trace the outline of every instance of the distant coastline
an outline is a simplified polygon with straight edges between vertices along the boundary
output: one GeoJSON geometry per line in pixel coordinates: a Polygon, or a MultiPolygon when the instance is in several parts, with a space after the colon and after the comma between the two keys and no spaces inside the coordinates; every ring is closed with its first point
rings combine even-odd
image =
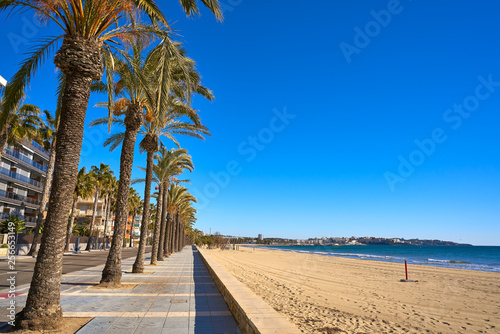
{"type": "Polygon", "coordinates": [[[458,243],[451,241],[444,241],[436,239],[420,239],[416,238],[412,239],[398,238],[363,237],[329,237],[300,239],[276,238],[255,238],[245,237],[223,236],[228,239],[239,239],[238,243],[242,243],[272,245],[320,245],[329,246],[352,245],[403,245],[426,246],[474,246],[470,244],[458,243]]]}
{"type": "Polygon", "coordinates": [[[356,259],[380,261],[384,262],[403,263],[406,261],[410,264],[415,265],[424,265],[436,267],[442,267],[458,269],[493,272],[500,272],[500,246],[481,246],[461,245],[457,244],[444,246],[440,245],[412,245],[408,244],[394,245],[382,245],[378,244],[372,245],[351,245],[347,244],[342,246],[326,245],[258,245],[259,247],[270,249],[327,256],[342,257],[356,259]]]}

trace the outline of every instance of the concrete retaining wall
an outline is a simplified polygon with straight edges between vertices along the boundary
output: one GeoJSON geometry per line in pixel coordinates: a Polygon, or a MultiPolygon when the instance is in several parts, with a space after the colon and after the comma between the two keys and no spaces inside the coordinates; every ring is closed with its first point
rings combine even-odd
{"type": "Polygon", "coordinates": [[[208,270],[239,326],[244,334],[271,334],[297,334],[301,333],[295,326],[277,312],[247,287],[240,282],[223,268],[213,261],[207,253],[207,251],[198,248],[199,253],[208,270]]]}

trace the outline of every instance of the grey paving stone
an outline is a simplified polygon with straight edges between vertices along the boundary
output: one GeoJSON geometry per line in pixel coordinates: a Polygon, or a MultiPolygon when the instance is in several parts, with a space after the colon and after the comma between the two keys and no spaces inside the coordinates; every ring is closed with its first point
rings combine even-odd
{"type": "Polygon", "coordinates": [[[78,334],[86,334],[105,333],[113,324],[119,318],[115,317],[96,317],[88,323],[81,329],[78,332],[78,334]]]}

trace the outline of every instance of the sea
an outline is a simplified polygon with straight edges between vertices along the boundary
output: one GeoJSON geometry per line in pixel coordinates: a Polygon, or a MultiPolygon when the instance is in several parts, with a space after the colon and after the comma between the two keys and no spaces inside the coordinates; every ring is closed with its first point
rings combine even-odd
{"type": "Polygon", "coordinates": [[[500,272],[500,246],[469,246],[465,245],[447,246],[424,246],[402,245],[352,245],[330,246],[314,245],[292,246],[276,246],[261,246],[264,248],[322,255],[389,262],[402,263],[406,260],[410,264],[473,270],[479,271],[500,272]]]}

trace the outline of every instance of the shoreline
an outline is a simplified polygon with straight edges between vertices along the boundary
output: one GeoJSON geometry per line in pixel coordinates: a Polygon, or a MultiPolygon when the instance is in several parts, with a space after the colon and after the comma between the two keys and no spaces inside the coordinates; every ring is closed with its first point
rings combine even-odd
{"type": "Polygon", "coordinates": [[[409,265],[409,278],[419,281],[412,283],[399,282],[405,277],[404,265],[390,262],[313,254],[262,248],[250,246],[241,247],[239,251],[223,250],[209,250],[209,255],[239,280],[250,288],[276,310],[288,318],[306,333],[327,333],[327,330],[347,333],[382,332],[407,333],[456,333],[472,332],[496,333],[500,327],[500,294],[499,273],[462,269],[446,268],[424,265],[409,265]]]}
{"type": "MultiPolygon", "coordinates": [[[[358,260],[363,260],[387,263],[393,263],[400,264],[407,260],[409,265],[423,266],[427,266],[435,268],[440,268],[496,273],[500,273],[500,268],[494,267],[490,264],[486,264],[459,260],[447,260],[427,258],[421,259],[413,257],[405,257],[402,255],[386,255],[366,253],[342,253],[314,251],[290,249],[281,249],[281,247],[290,247],[292,246],[270,245],[258,245],[257,247],[261,249],[276,250],[286,252],[292,252],[300,254],[307,254],[316,255],[339,258],[344,258],[358,260]]],[[[334,246],[337,247],[368,247],[365,245],[343,245],[341,246],[334,246]]],[[[400,246],[384,245],[379,246],[370,246],[373,247],[400,247],[400,246]]],[[[455,247],[453,246],[434,246],[437,247],[455,247]]],[[[477,246],[480,247],[498,247],[496,246],[477,246]]],[[[254,245],[243,245],[243,247],[250,247],[254,245]]],[[[403,247],[421,247],[419,246],[401,246],[403,247]]],[[[301,247],[315,247],[306,245],[301,247]]]]}

